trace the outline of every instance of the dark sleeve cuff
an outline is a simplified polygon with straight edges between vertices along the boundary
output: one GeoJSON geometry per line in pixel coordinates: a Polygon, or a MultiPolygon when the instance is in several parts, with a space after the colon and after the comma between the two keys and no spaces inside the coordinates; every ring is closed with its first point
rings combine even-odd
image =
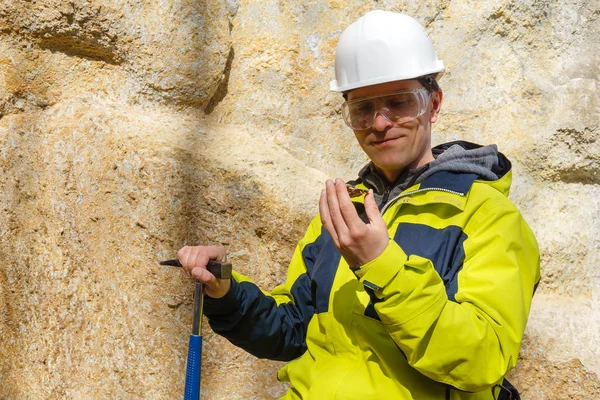
{"type": "Polygon", "coordinates": [[[231,278],[231,286],[226,295],[220,298],[216,299],[205,295],[203,307],[203,313],[209,318],[213,316],[217,316],[230,314],[236,311],[240,308],[239,293],[240,295],[240,284],[235,279],[231,278]]]}

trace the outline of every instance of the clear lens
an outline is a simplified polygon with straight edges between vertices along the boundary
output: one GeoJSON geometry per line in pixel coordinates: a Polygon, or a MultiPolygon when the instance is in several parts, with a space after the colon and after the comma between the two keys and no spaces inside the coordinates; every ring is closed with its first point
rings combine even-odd
{"type": "Polygon", "coordinates": [[[342,110],[344,120],[349,127],[356,130],[361,130],[371,128],[378,113],[382,114],[388,121],[399,125],[408,122],[417,118],[425,112],[429,97],[427,91],[423,88],[411,90],[405,90],[379,96],[375,96],[348,101],[343,103],[342,110]]]}

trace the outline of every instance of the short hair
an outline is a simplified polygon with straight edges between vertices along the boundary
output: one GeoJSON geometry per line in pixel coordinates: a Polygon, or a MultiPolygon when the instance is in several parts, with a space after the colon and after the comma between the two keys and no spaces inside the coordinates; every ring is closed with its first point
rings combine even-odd
{"type": "Polygon", "coordinates": [[[424,88],[430,93],[439,91],[440,89],[439,85],[436,80],[434,75],[429,75],[421,77],[417,78],[417,79],[424,88]]]}

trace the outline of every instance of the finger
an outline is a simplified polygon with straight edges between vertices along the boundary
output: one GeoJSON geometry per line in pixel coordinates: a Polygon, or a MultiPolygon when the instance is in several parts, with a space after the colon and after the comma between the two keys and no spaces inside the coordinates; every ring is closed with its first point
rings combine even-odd
{"type": "Polygon", "coordinates": [[[203,254],[207,257],[206,262],[208,262],[208,259],[211,259],[224,262],[225,260],[226,262],[226,252],[224,247],[222,246],[201,246],[201,247],[203,254]]]}
{"type": "Polygon", "coordinates": [[[364,203],[366,214],[369,220],[371,225],[380,225],[383,220],[380,213],[379,209],[375,201],[373,191],[371,188],[365,197],[364,203]]]}
{"type": "Polygon", "coordinates": [[[329,212],[329,208],[327,203],[327,199],[326,190],[322,190],[319,202],[319,210],[322,224],[325,229],[330,235],[337,247],[338,241],[337,234],[333,225],[329,212]]]}
{"type": "Polygon", "coordinates": [[[206,254],[206,247],[196,247],[194,254],[190,261],[191,261],[189,266],[190,274],[193,278],[193,271],[199,269],[205,269],[208,262],[209,258],[206,254]]]}
{"type": "Polygon", "coordinates": [[[192,278],[196,280],[202,282],[200,283],[211,285],[216,284],[217,281],[215,276],[211,273],[204,267],[197,267],[192,269],[191,274],[192,278]]]}
{"type": "Polygon", "coordinates": [[[186,247],[182,248],[178,254],[178,257],[184,271],[189,275],[190,273],[189,265],[189,261],[192,251],[193,253],[193,248],[189,246],[184,246],[186,247]]]}
{"type": "Polygon", "coordinates": [[[354,230],[363,229],[365,224],[360,218],[352,201],[348,193],[345,182],[341,179],[337,178],[335,182],[335,188],[339,205],[340,212],[343,219],[346,225],[350,231],[354,230]]]}
{"type": "Polygon", "coordinates": [[[225,248],[222,246],[185,246],[178,251],[178,258],[186,272],[190,272],[194,268],[198,266],[206,266],[209,259],[225,262],[227,258],[225,248]]]}
{"type": "Polygon", "coordinates": [[[337,234],[338,238],[347,234],[348,228],[341,213],[337,195],[336,186],[334,182],[329,179],[326,183],[326,187],[327,203],[330,217],[334,228],[337,234]]]}
{"type": "Polygon", "coordinates": [[[177,256],[178,259],[181,263],[183,259],[184,260],[187,255],[187,254],[189,251],[189,246],[184,246],[178,251],[177,256]]]}

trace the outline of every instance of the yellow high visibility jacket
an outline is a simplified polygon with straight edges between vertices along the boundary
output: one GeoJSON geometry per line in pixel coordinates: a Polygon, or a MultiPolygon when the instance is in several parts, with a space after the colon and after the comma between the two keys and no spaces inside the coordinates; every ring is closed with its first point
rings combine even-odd
{"type": "MultiPolygon", "coordinates": [[[[535,237],[520,213],[507,197],[511,181],[510,163],[496,181],[483,181],[473,174],[442,171],[407,189],[386,204],[382,211],[390,236],[389,244],[380,256],[355,271],[349,269],[317,216],[297,246],[290,264],[286,281],[269,293],[262,291],[246,277],[236,273],[229,293],[221,299],[205,299],[205,312],[214,331],[258,357],[291,361],[278,372],[278,379],[292,383],[284,398],[311,400],[343,399],[492,400],[499,395],[496,386],[516,363],[535,287],[540,280],[538,247],[535,237]]],[[[363,200],[354,198],[359,210],[363,200]]]]}

